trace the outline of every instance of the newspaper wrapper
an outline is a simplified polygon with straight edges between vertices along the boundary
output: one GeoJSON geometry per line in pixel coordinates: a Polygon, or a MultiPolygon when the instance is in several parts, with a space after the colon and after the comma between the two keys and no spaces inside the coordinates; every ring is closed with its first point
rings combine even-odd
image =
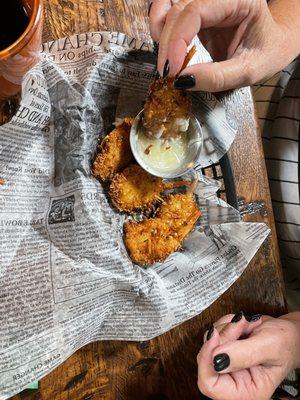
{"type": "MultiPolygon", "coordinates": [[[[111,208],[104,186],[91,176],[90,167],[99,139],[109,132],[116,118],[137,114],[141,109],[148,86],[155,73],[155,60],[149,43],[141,42],[120,33],[96,32],[70,37],[45,44],[41,62],[24,78],[21,104],[16,114],[9,123],[0,127],[0,177],[6,182],[0,189],[0,400],[6,399],[47,374],[78,349],[90,342],[103,339],[146,340],[161,334],[204,310],[232,285],[241,274],[270,231],[264,224],[240,222],[239,213],[217,197],[218,183],[199,175],[199,184],[196,191],[197,200],[203,214],[196,228],[184,243],[182,251],[174,253],[164,262],[144,269],[132,263],[124,246],[122,229],[124,217],[111,208]]],[[[197,169],[216,161],[228,150],[236,134],[234,119],[213,95],[200,94],[194,95],[195,113],[201,121],[205,132],[204,148],[197,169]]],[[[207,61],[208,54],[200,46],[198,56],[207,61]]]]}

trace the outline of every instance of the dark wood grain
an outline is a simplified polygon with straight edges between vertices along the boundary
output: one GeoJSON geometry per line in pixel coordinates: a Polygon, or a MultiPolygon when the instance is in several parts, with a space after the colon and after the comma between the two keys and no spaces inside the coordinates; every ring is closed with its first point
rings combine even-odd
{"type": "MultiPolygon", "coordinates": [[[[245,95],[238,111],[239,133],[230,152],[236,182],[237,194],[242,199],[245,221],[265,222],[272,228],[272,234],[259,251],[240,279],[217,301],[203,313],[156,339],[143,343],[113,342],[97,342],[84,347],[66,361],[40,382],[40,389],[36,391],[27,390],[14,397],[13,400],[160,400],[196,400],[202,398],[197,388],[196,381],[197,373],[196,356],[202,341],[203,333],[212,323],[224,314],[242,310],[247,313],[264,313],[274,315],[282,314],[285,310],[283,285],[268,184],[260,136],[253,111],[245,111],[253,106],[251,96],[245,95]]],[[[147,14],[148,5],[146,0],[45,0],[45,13],[44,40],[51,40],[74,33],[97,30],[119,30],[143,39],[148,35],[147,14]]]]}

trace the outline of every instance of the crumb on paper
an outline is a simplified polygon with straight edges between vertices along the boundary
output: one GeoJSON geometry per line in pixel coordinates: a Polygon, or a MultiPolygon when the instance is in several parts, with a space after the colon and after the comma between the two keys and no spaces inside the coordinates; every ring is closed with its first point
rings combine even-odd
{"type": "Polygon", "coordinates": [[[0,186],[6,185],[5,184],[5,180],[0,178],[0,186]]]}

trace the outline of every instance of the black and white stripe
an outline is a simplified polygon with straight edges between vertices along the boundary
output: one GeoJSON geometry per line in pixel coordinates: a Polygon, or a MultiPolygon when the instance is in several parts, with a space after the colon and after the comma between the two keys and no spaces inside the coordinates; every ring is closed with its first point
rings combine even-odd
{"type": "Polygon", "coordinates": [[[253,92],[256,102],[257,113],[261,127],[270,187],[279,244],[287,287],[288,301],[290,308],[300,310],[300,227],[299,158],[300,106],[300,59],[298,58],[281,72],[262,84],[254,86],[253,92]],[[295,291],[299,291],[296,296],[295,291]]]}

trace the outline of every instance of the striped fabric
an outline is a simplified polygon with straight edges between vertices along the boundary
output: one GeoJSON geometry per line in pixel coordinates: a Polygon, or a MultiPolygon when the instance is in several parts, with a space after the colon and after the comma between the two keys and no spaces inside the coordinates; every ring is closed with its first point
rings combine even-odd
{"type": "Polygon", "coordinates": [[[284,275],[286,284],[288,305],[291,311],[300,310],[300,222],[299,165],[300,99],[300,56],[285,69],[268,80],[253,87],[253,92],[262,133],[265,155],[278,238],[284,275]]]}

